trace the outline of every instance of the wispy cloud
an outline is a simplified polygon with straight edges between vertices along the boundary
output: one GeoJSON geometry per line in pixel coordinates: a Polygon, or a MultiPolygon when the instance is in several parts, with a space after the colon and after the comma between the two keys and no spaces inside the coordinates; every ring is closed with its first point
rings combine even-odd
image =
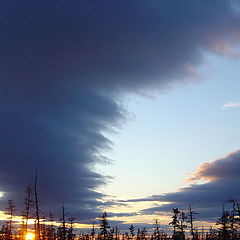
{"type": "Polygon", "coordinates": [[[226,103],[221,107],[224,109],[229,108],[233,108],[240,107],[240,102],[228,102],[230,103],[226,103]]]}

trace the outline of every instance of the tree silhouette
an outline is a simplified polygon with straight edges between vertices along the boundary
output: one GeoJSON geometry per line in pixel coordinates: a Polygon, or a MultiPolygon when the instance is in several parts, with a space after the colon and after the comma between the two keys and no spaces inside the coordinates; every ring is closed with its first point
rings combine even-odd
{"type": "Polygon", "coordinates": [[[53,215],[50,211],[49,214],[49,220],[50,224],[46,226],[46,236],[48,240],[54,240],[55,238],[55,229],[53,223],[54,220],[53,215]]]}
{"type": "Polygon", "coordinates": [[[95,228],[95,222],[93,222],[92,227],[90,234],[92,238],[93,239],[96,233],[95,228]]]}
{"type": "Polygon", "coordinates": [[[61,240],[65,240],[66,238],[66,220],[65,218],[66,216],[64,203],[63,202],[62,209],[62,217],[60,218],[61,224],[61,225],[58,229],[58,236],[61,240]]]}
{"type": "Polygon", "coordinates": [[[177,230],[179,227],[179,222],[178,217],[180,213],[181,212],[177,209],[179,208],[173,208],[172,214],[173,212],[172,221],[168,224],[173,226],[173,239],[177,239],[177,230]]]}
{"type": "Polygon", "coordinates": [[[115,230],[115,239],[118,240],[119,238],[120,232],[118,227],[116,225],[115,230]]]}
{"type": "Polygon", "coordinates": [[[189,207],[189,221],[188,221],[190,224],[190,232],[192,236],[192,239],[194,240],[198,238],[196,232],[196,228],[195,230],[194,225],[193,223],[195,219],[195,215],[197,214],[196,212],[192,210],[192,206],[190,204],[189,207]]]}
{"type": "Polygon", "coordinates": [[[37,180],[38,174],[37,169],[36,167],[36,171],[34,185],[34,190],[35,204],[35,208],[36,224],[36,228],[35,226],[36,230],[36,240],[41,240],[40,227],[40,223],[39,208],[39,202],[38,198],[37,185],[37,180]]]}
{"type": "Polygon", "coordinates": [[[140,235],[142,240],[146,239],[147,229],[145,227],[141,230],[140,235]]]}
{"type": "Polygon", "coordinates": [[[74,236],[73,231],[73,226],[75,218],[73,217],[69,217],[71,218],[68,218],[69,225],[68,234],[67,240],[68,238],[68,240],[72,240],[74,236]]]}
{"type": "Polygon", "coordinates": [[[114,238],[114,236],[115,230],[113,226],[110,230],[109,239],[109,240],[113,240],[114,238]]]}
{"type": "Polygon", "coordinates": [[[12,200],[8,200],[8,207],[6,208],[7,212],[8,216],[9,214],[8,229],[8,233],[7,235],[9,240],[13,239],[12,238],[12,226],[14,213],[16,212],[16,209],[14,204],[12,200]]]}
{"type": "Polygon", "coordinates": [[[155,219],[155,221],[153,225],[154,227],[153,235],[156,240],[160,240],[160,235],[161,235],[160,231],[160,227],[159,224],[158,219],[155,219]]]}
{"type": "Polygon", "coordinates": [[[129,228],[131,237],[133,240],[134,234],[135,236],[134,231],[134,227],[131,223],[131,226],[129,228]]]}
{"type": "Polygon", "coordinates": [[[219,236],[221,240],[229,240],[230,238],[230,234],[229,230],[231,229],[231,218],[229,212],[224,209],[224,206],[223,208],[222,215],[218,220],[216,224],[219,225],[220,225],[220,229],[219,236]]]}
{"type": "Polygon", "coordinates": [[[185,223],[188,217],[186,215],[182,210],[179,215],[179,225],[178,227],[179,229],[177,233],[178,237],[178,239],[185,239],[185,228],[187,228],[187,225],[185,223]]]}
{"type": "Polygon", "coordinates": [[[108,230],[110,227],[108,223],[107,217],[107,213],[105,211],[102,216],[100,218],[100,236],[102,236],[103,240],[106,240],[108,236],[109,233],[108,230]]]}
{"type": "Polygon", "coordinates": [[[30,211],[34,205],[33,198],[33,188],[32,190],[31,186],[27,186],[26,189],[26,191],[24,201],[24,209],[22,213],[23,218],[25,223],[24,224],[24,233],[23,233],[24,235],[27,231],[28,227],[28,221],[31,216],[30,215],[30,211]]]}
{"type": "Polygon", "coordinates": [[[138,227],[137,236],[137,240],[140,240],[141,236],[141,232],[139,228],[138,227]]]}

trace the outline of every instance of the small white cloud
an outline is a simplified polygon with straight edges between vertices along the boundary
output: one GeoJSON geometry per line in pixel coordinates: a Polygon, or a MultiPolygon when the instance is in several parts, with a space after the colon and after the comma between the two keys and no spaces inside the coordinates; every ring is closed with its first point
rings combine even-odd
{"type": "Polygon", "coordinates": [[[240,107],[240,102],[231,102],[224,104],[222,107],[223,109],[230,108],[240,107]]]}

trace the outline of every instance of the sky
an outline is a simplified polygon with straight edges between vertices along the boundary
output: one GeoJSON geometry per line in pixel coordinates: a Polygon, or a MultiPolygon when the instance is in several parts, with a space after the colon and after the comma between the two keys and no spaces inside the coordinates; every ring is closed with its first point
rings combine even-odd
{"type": "MultiPolygon", "coordinates": [[[[162,95],[156,95],[152,98],[146,97],[141,97],[128,98],[125,103],[132,115],[131,119],[121,130],[118,134],[111,135],[115,145],[113,149],[108,156],[115,161],[107,167],[108,173],[113,175],[114,179],[101,190],[108,194],[124,200],[133,198],[137,199],[142,197],[169,193],[191,184],[190,177],[199,169],[201,164],[219,159],[235,151],[239,149],[239,135],[238,120],[240,116],[240,110],[238,101],[239,97],[238,89],[239,89],[238,77],[240,73],[239,67],[240,61],[236,59],[207,54],[206,59],[208,76],[196,84],[192,84],[176,89],[172,89],[162,95]]],[[[230,198],[238,198],[238,189],[235,188],[215,198],[216,204],[205,211],[198,209],[199,214],[199,226],[210,225],[204,221],[208,220],[212,226],[216,218],[220,217],[222,204],[230,198]],[[207,210],[210,214],[206,218],[207,210]]],[[[168,224],[169,218],[164,218],[164,211],[156,209],[143,217],[143,213],[137,218],[130,216],[127,221],[132,222],[152,222],[153,216],[160,219],[162,223],[168,224]]],[[[130,202],[128,212],[154,206],[157,201],[142,199],[145,201],[137,204],[130,202]]],[[[181,206],[183,210],[188,208],[188,204],[192,204],[197,208],[199,204],[192,200],[187,200],[180,204],[173,204],[167,209],[170,213],[171,208],[181,206]]],[[[126,205],[122,208],[111,209],[116,212],[126,211],[126,205]]],[[[199,184],[207,179],[199,179],[199,184]]],[[[234,170],[232,168],[229,174],[233,175],[234,170]]],[[[106,165],[101,170],[106,170],[106,165]]],[[[233,182],[238,182],[234,177],[233,182]]]]}
{"type": "MultiPolygon", "coordinates": [[[[236,59],[231,59],[214,55],[207,55],[206,58],[208,75],[201,81],[196,84],[189,84],[183,87],[169,90],[168,93],[156,95],[152,98],[144,97],[133,97],[126,100],[125,105],[133,115],[130,120],[126,123],[118,134],[111,135],[115,145],[113,151],[109,152],[109,157],[115,160],[112,165],[109,165],[109,173],[114,172],[119,180],[108,185],[110,191],[117,195],[121,193],[122,197],[131,196],[140,196],[147,194],[172,191],[183,184],[190,173],[194,172],[202,162],[208,162],[224,156],[228,153],[238,149],[239,143],[239,131],[238,127],[239,111],[239,105],[231,107],[223,107],[227,103],[238,103],[239,95],[238,90],[239,88],[238,77],[240,73],[239,67],[240,61],[236,59]],[[137,169],[134,180],[131,178],[133,169],[137,169]],[[125,184],[129,184],[128,194],[126,194],[125,184]],[[163,179],[168,179],[168,184],[161,183],[163,179]],[[147,176],[142,179],[142,175],[147,176]],[[132,190],[137,187],[137,191],[132,190]],[[140,180],[141,184],[137,184],[140,180]]],[[[106,171],[106,165],[102,169],[106,171]]]]}
{"type": "Polygon", "coordinates": [[[130,222],[148,224],[156,215],[165,222],[173,207],[184,209],[191,203],[199,213],[199,220],[207,222],[217,218],[223,203],[229,197],[240,199],[238,170],[240,166],[239,133],[238,123],[240,106],[239,91],[239,60],[240,25],[239,4],[235,1],[216,0],[178,1],[161,0],[103,1],[92,0],[74,1],[13,1],[0,2],[1,49],[0,88],[0,151],[1,155],[0,182],[0,208],[4,210],[8,199],[12,199],[20,209],[23,204],[25,187],[33,183],[36,166],[38,170],[39,195],[43,212],[51,210],[58,217],[62,201],[79,223],[90,223],[106,209],[114,223],[124,226],[130,222]]]}

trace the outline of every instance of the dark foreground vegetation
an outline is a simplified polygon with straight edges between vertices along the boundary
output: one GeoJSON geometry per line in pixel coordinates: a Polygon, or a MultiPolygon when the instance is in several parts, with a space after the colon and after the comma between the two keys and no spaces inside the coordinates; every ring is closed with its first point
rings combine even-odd
{"type": "Polygon", "coordinates": [[[39,203],[37,191],[36,180],[35,178],[35,186],[33,190],[30,186],[26,188],[26,194],[24,200],[24,208],[22,212],[22,219],[19,225],[19,221],[15,221],[16,208],[12,200],[8,200],[8,204],[6,211],[8,218],[4,223],[3,220],[0,229],[0,240],[15,240],[32,239],[33,236],[35,240],[111,240],[143,240],[147,239],[158,240],[163,240],[167,239],[180,240],[190,239],[195,240],[236,240],[240,239],[240,206],[237,200],[230,199],[224,204],[221,217],[217,221],[215,227],[205,228],[200,228],[196,226],[197,213],[193,210],[191,204],[186,212],[174,207],[172,214],[172,219],[170,222],[168,227],[161,227],[157,219],[155,221],[152,228],[148,229],[144,228],[137,228],[133,225],[130,225],[128,231],[122,231],[117,227],[111,227],[108,221],[106,212],[103,213],[101,217],[92,224],[92,228],[86,232],[81,232],[76,226],[75,218],[66,216],[64,204],[63,204],[61,212],[61,218],[55,219],[50,211],[47,218],[43,214],[39,209],[39,203]],[[31,219],[31,225],[29,223],[31,219]]]}

